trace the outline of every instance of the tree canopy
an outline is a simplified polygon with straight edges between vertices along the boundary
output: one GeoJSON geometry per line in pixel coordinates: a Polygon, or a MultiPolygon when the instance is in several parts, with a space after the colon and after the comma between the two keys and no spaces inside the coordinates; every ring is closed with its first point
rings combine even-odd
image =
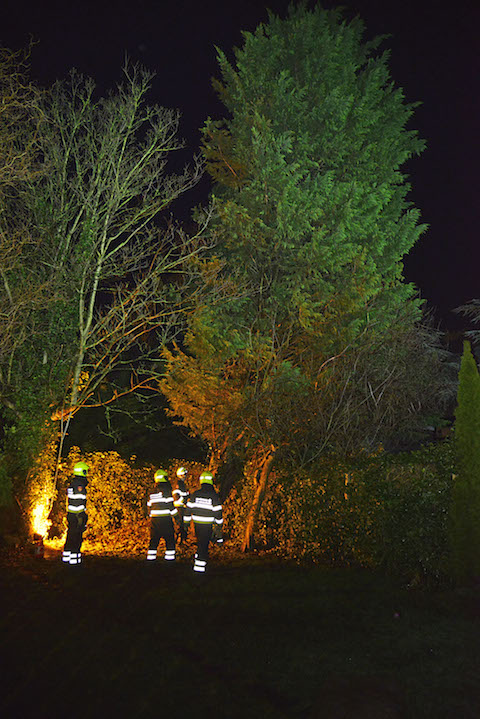
{"type": "MultiPolygon", "coordinates": [[[[346,21],[340,10],[308,9],[303,5],[291,8],[285,20],[270,14],[268,23],[245,35],[231,62],[222,50],[217,51],[221,78],[213,81],[226,110],[221,120],[208,119],[203,130],[207,168],[214,181],[216,251],[238,291],[219,306],[200,306],[192,319],[185,352],[170,353],[168,375],[162,386],[177,414],[211,443],[212,455],[228,456],[234,444],[270,465],[272,453],[299,457],[299,445],[315,450],[304,452],[307,461],[322,451],[338,448],[369,398],[385,399],[384,384],[392,358],[384,354],[383,367],[363,362],[366,375],[355,385],[356,397],[350,392],[360,354],[374,356],[403,319],[400,335],[413,329],[421,314],[415,288],[403,281],[402,259],[425,230],[408,196],[410,186],[404,168],[405,162],[422,151],[424,143],[410,126],[415,107],[389,77],[388,52],[381,50],[383,39],[365,40],[362,20],[346,21]],[[214,409],[209,402],[212,387],[218,394],[214,409]]],[[[371,415],[356,436],[356,450],[368,443],[371,415]]]]}
{"type": "Polygon", "coordinates": [[[2,334],[11,341],[9,353],[0,353],[0,397],[3,407],[5,445],[10,459],[10,471],[16,474],[13,458],[19,459],[26,472],[38,447],[31,439],[53,431],[51,420],[61,420],[63,437],[69,420],[79,408],[113,401],[120,394],[146,385],[156,373],[160,345],[175,336],[185,310],[195,302],[204,270],[197,264],[205,243],[200,229],[188,235],[169,217],[159,218],[174,200],[194,186],[204,170],[198,157],[182,171],[172,172],[167,164],[170,155],[184,146],[178,136],[179,112],[148,104],[147,97],[152,77],[145,69],[126,64],[119,86],[105,97],[98,97],[94,82],[72,71],[69,78],[34,96],[38,119],[20,134],[14,123],[10,128],[11,146],[26,154],[32,140],[39,170],[28,172],[20,165],[16,184],[9,173],[0,172],[13,189],[1,197],[0,218],[15,217],[15,226],[2,227],[0,307],[4,308],[2,334]]]}
{"type": "MultiPolygon", "coordinates": [[[[208,168],[216,181],[215,190],[224,236],[223,250],[231,261],[242,267],[257,290],[249,303],[258,323],[258,303],[281,312],[282,318],[291,317],[308,332],[322,335],[340,313],[342,327],[352,324],[355,333],[372,297],[385,296],[377,314],[385,322],[413,291],[402,279],[402,258],[417,240],[425,226],[419,224],[419,214],[407,197],[410,187],[401,165],[425,147],[415,131],[407,127],[416,105],[405,101],[403,91],[394,85],[388,70],[388,52],[380,52],[381,38],[365,42],[363,23],[358,19],[346,22],[339,11],[292,9],[285,20],[273,16],[253,34],[245,33],[243,48],[235,50],[235,62],[231,64],[221,50],[218,55],[222,79],[215,83],[228,114],[222,121],[207,121],[204,131],[208,168]]],[[[240,305],[243,317],[246,302],[240,305]]]]}
{"type": "Polygon", "coordinates": [[[415,131],[406,128],[415,106],[404,101],[403,92],[390,80],[386,54],[378,51],[380,40],[363,42],[364,27],[359,19],[346,23],[339,11],[307,10],[302,7],[291,10],[286,20],[271,16],[269,23],[244,36],[244,47],[236,50],[234,65],[219,51],[222,81],[214,81],[228,113],[222,121],[208,120],[204,128],[206,164],[215,182],[213,191],[218,214],[216,229],[221,239],[217,251],[225,261],[225,270],[237,281],[238,294],[220,308],[200,307],[192,326],[194,353],[209,353],[209,372],[230,362],[243,367],[249,389],[268,390],[270,400],[289,384],[295,395],[307,394],[334,357],[339,357],[366,335],[389,326],[410,299],[410,322],[418,317],[413,287],[403,282],[401,260],[424,229],[418,222],[419,214],[406,197],[410,186],[400,168],[405,161],[424,148],[415,131]]]}

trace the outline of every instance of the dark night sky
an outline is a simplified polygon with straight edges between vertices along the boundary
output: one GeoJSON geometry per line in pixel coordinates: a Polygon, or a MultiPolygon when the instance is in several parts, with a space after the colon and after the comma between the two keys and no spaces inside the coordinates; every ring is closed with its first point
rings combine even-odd
{"type": "MultiPolygon", "coordinates": [[[[405,277],[419,287],[422,295],[437,312],[437,317],[453,328],[457,321],[450,311],[463,302],[480,297],[479,276],[480,251],[476,225],[480,225],[478,169],[480,165],[480,3],[476,0],[458,0],[449,7],[437,0],[345,0],[339,3],[329,0],[323,3],[324,8],[341,4],[365,20],[367,35],[392,34],[386,45],[391,49],[391,73],[396,84],[403,87],[408,101],[422,101],[413,123],[427,143],[427,150],[409,165],[413,200],[430,228],[405,260],[405,277]]],[[[39,42],[32,54],[32,76],[45,85],[65,76],[72,66],[94,78],[102,89],[118,81],[125,53],[157,73],[150,100],[182,111],[181,132],[194,152],[198,147],[199,129],[208,115],[220,116],[222,110],[211,88],[210,77],[216,73],[215,44],[230,53],[232,47],[241,44],[241,30],[253,30],[266,16],[265,6],[284,16],[289,0],[248,0],[234,5],[225,0],[179,0],[172,4],[161,0],[56,2],[47,0],[3,0],[0,5],[0,43],[16,49],[26,44],[30,35],[39,42]]],[[[206,195],[207,181],[199,191],[206,195]]]]}

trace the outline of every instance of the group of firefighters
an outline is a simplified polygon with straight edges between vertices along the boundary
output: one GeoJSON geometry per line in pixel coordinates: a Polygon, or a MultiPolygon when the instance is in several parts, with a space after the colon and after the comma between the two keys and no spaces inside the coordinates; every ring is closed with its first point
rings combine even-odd
{"type": "MultiPolygon", "coordinates": [[[[156,561],[160,539],[164,540],[165,545],[164,560],[170,562],[176,560],[176,544],[173,517],[177,517],[180,543],[186,539],[189,525],[193,520],[197,544],[197,550],[194,557],[193,570],[198,573],[205,573],[209,555],[209,545],[211,541],[221,545],[223,541],[222,523],[223,525],[222,507],[219,497],[213,485],[213,475],[206,470],[200,474],[200,488],[191,494],[186,487],[185,478],[189,471],[184,467],[179,467],[176,472],[177,486],[173,491],[167,470],[159,469],[154,473],[154,485],[148,493],[145,502],[145,514],[150,517],[150,541],[147,553],[147,562],[156,561]]],[[[89,466],[82,461],[74,465],[72,478],[67,488],[67,534],[62,557],[64,563],[71,565],[80,565],[82,560],[81,549],[83,536],[87,523],[86,504],[89,466]]]]}

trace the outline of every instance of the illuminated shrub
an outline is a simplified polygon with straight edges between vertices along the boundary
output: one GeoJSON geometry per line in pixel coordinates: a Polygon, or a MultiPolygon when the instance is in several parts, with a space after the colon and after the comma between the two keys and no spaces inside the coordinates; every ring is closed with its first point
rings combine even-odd
{"type": "MultiPolygon", "coordinates": [[[[132,456],[128,462],[115,452],[82,453],[74,446],[62,464],[58,487],[58,499],[56,503],[54,524],[58,527],[57,534],[63,532],[66,524],[65,489],[70,480],[73,466],[79,460],[85,461],[89,466],[87,501],[88,524],[85,536],[85,548],[104,552],[141,554],[147,550],[149,532],[149,522],[144,512],[146,496],[152,485],[155,467],[151,465],[138,466],[137,458],[132,456]]],[[[177,468],[180,464],[190,469],[185,483],[192,491],[198,487],[198,477],[204,467],[193,462],[182,462],[177,460],[165,467],[173,479],[177,468]]],[[[174,478],[171,486],[176,487],[174,478]]]]}
{"type": "Polygon", "coordinates": [[[37,459],[29,474],[28,481],[28,488],[25,499],[30,531],[34,533],[46,536],[52,524],[51,514],[57,495],[55,484],[55,468],[57,449],[56,437],[52,435],[42,452],[37,459]]]}
{"type": "MultiPolygon", "coordinates": [[[[324,459],[306,472],[292,476],[278,467],[272,474],[255,535],[257,547],[296,559],[308,559],[313,561],[348,564],[353,563],[387,570],[407,576],[438,577],[443,574],[446,549],[446,530],[453,460],[450,444],[445,442],[413,453],[392,455],[386,453],[347,464],[335,458],[324,459]]],[[[225,504],[226,527],[234,541],[240,541],[245,524],[246,512],[253,488],[247,480],[244,486],[237,488],[225,504]]]]}
{"type": "MultiPolygon", "coordinates": [[[[443,574],[446,551],[447,515],[450,498],[453,454],[448,441],[408,454],[391,455],[386,453],[349,463],[329,456],[305,472],[293,475],[280,466],[273,470],[255,534],[257,548],[293,559],[342,564],[354,564],[391,571],[406,577],[438,577],[443,574]]],[[[89,523],[85,537],[85,547],[104,552],[142,554],[148,543],[148,520],[144,515],[144,500],[151,485],[154,466],[137,466],[136,458],[127,461],[114,452],[82,453],[74,447],[60,469],[58,499],[51,517],[59,535],[65,530],[65,488],[70,479],[73,465],[82,458],[89,465],[88,506],[89,523]]],[[[230,547],[240,547],[254,486],[246,479],[242,485],[235,488],[224,504],[224,534],[230,547]]],[[[172,479],[179,464],[188,466],[187,487],[193,492],[198,486],[198,476],[204,468],[201,464],[176,460],[166,467],[172,479]]]]}

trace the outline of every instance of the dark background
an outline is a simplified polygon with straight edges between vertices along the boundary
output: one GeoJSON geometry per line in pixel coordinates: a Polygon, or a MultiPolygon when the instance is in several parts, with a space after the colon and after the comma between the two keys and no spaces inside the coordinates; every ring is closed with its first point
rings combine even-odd
{"type": "MultiPolygon", "coordinates": [[[[477,233],[479,216],[478,185],[480,114],[480,3],[476,0],[459,0],[450,6],[433,0],[346,0],[347,14],[359,14],[366,23],[366,37],[390,33],[387,45],[391,50],[391,69],[394,82],[404,88],[407,101],[421,101],[412,124],[427,142],[427,151],[408,165],[412,188],[411,198],[430,227],[405,260],[405,278],[415,283],[445,329],[456,329],[462,322],[451,312],[458,305],[480,296],[477,277],[479,255],[477,233]]],[[[207,116],[219,117],[223,111],[211,87],[211,77],[217,73],[215,45],[231,55],[233,47],[242,44],[241,30],[253,31],[267,16],[266,6],[283,17],[290,3],[285,0],[272,0],[266,3],[248,0],[236,5],[223,0],[166,2],[162,0],[57,2],[49,1],[4,0],[0,7],[0,43],[15,48],[27,45],[30,36],[39,43],[33,49],[31,61],[33,78],[46,85],[66,75],[72,66],[95,79],[102,91],[118,81],[125,55],[157,72],[150,100],[182,111],[181,134],[187,141],[191,154],[199,148],[199,130],[207,116]]],[[[209,185],[206,177],[193,197],[185,198],[188,204],[206,199],[209,185]]],[[[322,5],[329,8],[341,4],[327,1],[322,5]]]]}

